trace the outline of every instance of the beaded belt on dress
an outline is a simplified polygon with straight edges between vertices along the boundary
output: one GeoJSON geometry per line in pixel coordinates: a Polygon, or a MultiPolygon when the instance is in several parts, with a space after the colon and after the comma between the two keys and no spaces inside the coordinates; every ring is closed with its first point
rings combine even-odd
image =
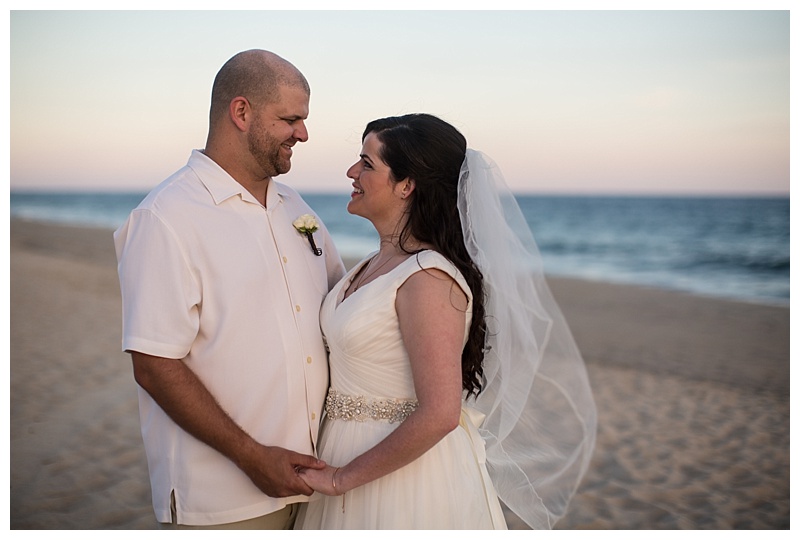
{"type": "Polygon", "coordinates": [[[370,420],[387,421],[391,423],[403,422],[418,406],[418,401],[410,399],[375,399],[362,396],[353,396],[342,394],[331,388],[326,399],[325,410],[329,418],[350,421],[365,421],[370,420]]]}

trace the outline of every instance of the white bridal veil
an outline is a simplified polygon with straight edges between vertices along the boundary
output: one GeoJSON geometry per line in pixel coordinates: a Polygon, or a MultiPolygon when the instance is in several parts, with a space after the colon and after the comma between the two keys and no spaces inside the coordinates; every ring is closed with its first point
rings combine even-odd
{"type": "Polygon", "coordinates": [[[550,529],[565,513],[569,502],[587,469],[594,449],[596,430],[596,410],[584,363],[570,331],[546,283],[539,253],[532,234],[515,199],[496,164],[483,153],[468,149],[460,173],[458,206],[468,252],[483,274],[486,298],[487,350],[484,360],[485,387],[475,402],[475,407],[486,416],[479,430],[486,443],[487,467],[500,499],[533,529],[550,529]]]}

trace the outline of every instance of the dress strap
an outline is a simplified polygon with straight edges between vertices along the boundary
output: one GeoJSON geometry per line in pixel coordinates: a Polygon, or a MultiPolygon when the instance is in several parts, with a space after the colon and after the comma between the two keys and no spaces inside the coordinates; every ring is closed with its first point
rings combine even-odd
{"type": "Polygon", "coordinates": [[[449,275],[459,286],[464,292],[468,299],[468,304],[471,309],[472,302],[472,292],[463,276],[456,266],[443,255],[437,251],[431,250],[424,250],[411,256],[398,267],[404,269],[397,274],[398,285],[407,280],[410,276],[423,269],[437,269],[442,271],[449,275]]]}

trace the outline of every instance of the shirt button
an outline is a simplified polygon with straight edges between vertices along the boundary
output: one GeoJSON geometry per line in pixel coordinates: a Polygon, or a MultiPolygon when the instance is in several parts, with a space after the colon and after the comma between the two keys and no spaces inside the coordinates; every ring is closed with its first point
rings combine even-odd
{"type": "Polygon", "coordinates": [[[282,259],[284,263],[287,263],[288,262],[288,258],[285,256],[283,256],[282,259]]]}
{"type": "Polygon", "coordinates": [[[316,416],[316,414],[314,413],[311,414],[311,419],[314,420],[315,420],[316,416]]]}
{"type": "Polygon", "coordinates": [[[297,312],[300,312],[301,311],[301,307],[298,305],[296,305],[295,308],[297,312]]]}
{"type": "Polygon", "coordinates": [[[309,355],[306,360],[308,364],[311,364],[312,363],[312,359],[309,355]]]}

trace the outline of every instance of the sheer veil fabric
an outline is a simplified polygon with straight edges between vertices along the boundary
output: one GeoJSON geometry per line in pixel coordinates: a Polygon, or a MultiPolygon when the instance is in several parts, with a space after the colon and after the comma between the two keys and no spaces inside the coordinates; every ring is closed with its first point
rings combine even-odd
{"type": "Polygon", "coordinates": [[[588,467],[594,449],[596,433],[596,410],[584,362],[565,320],[546,283],[540,255],[532,234],[513,195],[507,186],[497,165],[483,153],[468,148],[460,173],[458,206],[468,252],[483,274],[485,284],[487,335],[484,369],[485,384],[481,395],[468,403],[485,416],[479,430],[486,443],[487,467],[500,499],[533,529],[550,529],[566,512],[568,505],[588,467]]]}

